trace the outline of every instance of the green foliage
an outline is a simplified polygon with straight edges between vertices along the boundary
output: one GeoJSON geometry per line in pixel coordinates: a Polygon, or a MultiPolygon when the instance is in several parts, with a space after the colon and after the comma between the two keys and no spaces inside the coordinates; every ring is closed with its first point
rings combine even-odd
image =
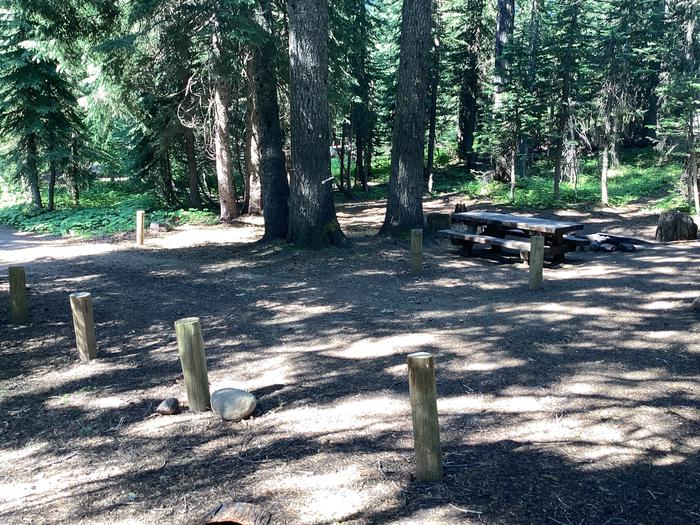
{"type": "Polygon", "coordinates": [[[197,224],[202,225],[218,223],[217,215],[210,211],[194,210],[172,210],[164,209],[160,201],[150,193],[133,193],[133,187],[121,188],[113,184],[101,183],[83,194],[80,207],[70,207],[70,198],[66,192],[59,192],[56,199],[57,210],[53,212],[39,210],[23,205],[17,205],[0,208],[0,224],[4,224],[21,231],[59,235],[74,235],[88,237],[133,231],[136,211],[142,209],[147,211],[146,221],[173,225],[186,224],[197,224]]]}

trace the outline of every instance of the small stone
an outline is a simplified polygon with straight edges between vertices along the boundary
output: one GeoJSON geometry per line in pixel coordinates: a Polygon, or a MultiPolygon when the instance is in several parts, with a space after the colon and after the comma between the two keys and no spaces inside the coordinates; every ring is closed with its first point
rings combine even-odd
{"type": "Polygon", "coordinates": [[[163,415],[175,415],[180,413],[180,408],[179,401],[173,397],[169,397],[162,401],[156,409],[156,413],[163,415]]]}
{"type": "Polygon", "coordinates": [[[617,246],[613,244],[609,243],[601,243],[599,248],[603,251],[608,252],[612,252],[617,251],[617,246]]]}
{"type": "Polygon", "coordinates": [[[626,252],[631,252],[635,251],[635,247],[633,244],[629,243],[619,243],[619,247],[621,251],[626,252]]]}
{"type": "Polygon", "coordinates": [[[233,388],[226,388],[215,391],[211,396],[211,406],[213,411],[222,419],[228,421],[237,421],[245,418],[249,416],[254,412],[257,402],[254,395],[245,391],[233,388]]]}
{"type": "Polygon", "coordinates": [[[691,306],[692,309],[696,311],[700,311],[700,296],[693,301],[693,302],[691,306]]]}

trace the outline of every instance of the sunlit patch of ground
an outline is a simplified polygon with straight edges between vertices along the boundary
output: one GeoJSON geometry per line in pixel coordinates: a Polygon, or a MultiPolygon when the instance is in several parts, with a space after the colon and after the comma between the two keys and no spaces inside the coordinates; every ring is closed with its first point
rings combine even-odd
{"type": "MultiPolygon", "coordinates": [[[[16,327],[0,319],[0,522],[9,523],[188,523],[223,500],[251,501],[270,509],[281,523],[515,523],[694,522],[700,513],[697,500],[700,322],[688,305],[698,293],[699,244],[654,245],[630,254],[572,253],[559,269],[545,268],[545,290],[533,294],[527,287],[527,266],[510,261],[459,257],[448,244],[426,245],[424,275],[410,277],[406,243],[373,237],[383,218],[382,204],[339,205],[339,219],[354,240],[353,250],[297,251],[281,244],[253,245],[263,234],[259,217],[228,227],[186,228],[147,237],[146,248],[136,249],[131,241],[95,243],[2,233],[0,263],[28,266],[32,325],[16,327]],[[165,396],[186,399],[172,326],[177,318],[193,315],[201,316],[212,390],[231,386],[256,392],[260,406],[251,420],[223,423],[209,413],[156,416],[152,411],[165,396]],[[406,379],[406,354],[423,349],[435,355],[445,470],[445,481],[428,486],[413,481],[412,431],[406,379]],[[93,292],[100,358],[86,365],[77,362],[66,294],[78,289],[93,292]]],[[[650,232],[647,214],[632,207],[593,213],[561,212],[559,216],[585,221],[589,230],[650,232]]],[[[444,198],[425,203],[429,211],[450,211],[455,199],[444,198]]]]}

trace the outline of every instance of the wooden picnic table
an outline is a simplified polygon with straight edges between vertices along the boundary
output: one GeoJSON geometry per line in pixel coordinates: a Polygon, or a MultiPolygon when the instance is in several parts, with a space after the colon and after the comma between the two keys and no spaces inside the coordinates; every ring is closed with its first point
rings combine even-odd
{"type": "MultiPolygon", "coordinates": [[[[572,249],[572,239],[566,235],[583,229],[583,224],[572,222],[558,221],[507,214],[475,211],[454,213],[450,216],[452,223],[461,223],[467,225],[467,231],[472,234],[480,234],[485,239],[491,238],[504,239],[508,236],[523,237],[530,237],[534,235],[543,235],[545,242],[545,252],[552,257],[555,264],[563,262],[565,253],[575,248],[575,243],[572,249]]],[[[509,248],[508,243],[498,243],[503,247],[509,248]]],[[[483,242],[478,239],[471,239],[477,242],[483,242]]],[[[499,249],[499,246],[493,245],[494,249],[499,249]]],[[[522,256],[528,256],[522,252],[522,256]]]]}

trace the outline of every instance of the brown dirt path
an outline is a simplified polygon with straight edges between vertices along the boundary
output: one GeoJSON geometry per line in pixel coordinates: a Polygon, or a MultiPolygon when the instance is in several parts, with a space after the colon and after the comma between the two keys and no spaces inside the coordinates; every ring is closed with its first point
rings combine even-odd
{"type": "MultiPolygon", "coordinates": [[[[427,246],[425,275],[409,277],[406,244],[372,236],[381,219],[382,203],[339,206],[339,219],[354,240],[351,250],[300,251],[283,244],[258,245],[259,220],[236,226],[182,230],[149,239],[146,249],[135,250],[129,242],[84,242],[0,232],[0,266],[23,263],[29,275],[32,324],[10,327],[6,307],[0,314],[0,523],[187,523],[226,499],[257,503],[271,510],[279,523],[321,524],[342,523],[691,523],[700,520],[698,466],[700,404],[699,317],[687,308],[699,291],[700,242],[651,247],[632,253],[599,254],[575,252],[561,268],[545,270],[545,291],[528,292],[526,266],[508,261],[459,257],[443,244],[427,246]],[[170,394],[185,400],[172,322],[189,314],[202,317],[212,388],[235,386],[256,392],[261,402],[252,420],[224,424],[210,414],[151,415],[159,401],[170,394]],[[412,482],[412,442],[404,356],[415,349],[435,353],[446,476],[441,484],[412,482]],[[100,358],[88,365],[76,362],[67,296],[78,289],[93,292],[100,358]]],[[[654,217],[634,209],[607,210],[580,217],[590,231],[605,229],[649,235],[654,217]]],[[[447,199],[428,202],[427,209],[449,209],[454,203],[447,199]]],[[[0,292],[6,301],[7,283],[2,280],[0,292]]]]}

